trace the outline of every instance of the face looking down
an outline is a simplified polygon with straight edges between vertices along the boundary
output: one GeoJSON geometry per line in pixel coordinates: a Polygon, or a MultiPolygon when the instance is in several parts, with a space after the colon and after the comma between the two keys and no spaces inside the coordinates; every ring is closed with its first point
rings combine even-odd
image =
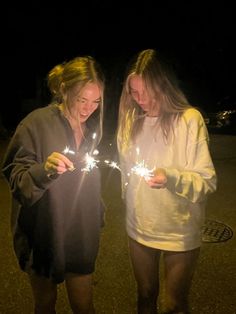
{"type": "Polygon", "coordinates": [[[134,74],[130,76],[129,83],[130,92],[131,96],[135,101],[142,109],[149,116],[158,116],[160,109],[160,107],[158,101],[156,100],[154,95],[152,95],[152,92],[147,89],[146,85],[141,76],[134,74]]]}

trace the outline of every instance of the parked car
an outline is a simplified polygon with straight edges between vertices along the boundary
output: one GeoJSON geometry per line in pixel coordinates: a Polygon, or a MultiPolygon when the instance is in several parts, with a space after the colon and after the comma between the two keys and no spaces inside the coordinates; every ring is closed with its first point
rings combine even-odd
{"type": "Polygon", "coordinates": [[[216,133],[232,134],[236,134],[236,100],[231,97],[227,96],[216,103],[214,110],[211,110],[207,112],[204,118],[207,126],[209,130],[209,132],[216,133]]]}

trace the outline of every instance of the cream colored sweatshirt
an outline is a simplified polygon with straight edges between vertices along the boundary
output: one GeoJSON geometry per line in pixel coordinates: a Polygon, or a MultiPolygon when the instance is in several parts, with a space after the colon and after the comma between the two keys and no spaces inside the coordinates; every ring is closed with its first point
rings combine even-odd
{"type": "Polygon", "coordinates": [[[185,111],[185,112],[175,126],[175,139],[170,143],[166,144],[159,127],[158,131],[154,126],[159,118],[146,117],[143,126],[143,130],[132,147],[122,156],[120,156],[123,188],[125,191],[124,195],[127,207],[126,214],[126,220],[127,232],[130,237],[147,246],[159,249],[174,251],[184,251],[193,249],[201,245],[201,230],[205,217],[205,207],[208,194],[216,191],[216,174],[209,151],[208,142],[208,133],[203,119],[199,111],[192,108],[185,111]],[[165,168],[167,175],[167,186],[163,189],[154,189],[149,187],[144,178],[131,171],[132,167],[138,163],[144,163],[149,169],[160,168],[165,168]]]}

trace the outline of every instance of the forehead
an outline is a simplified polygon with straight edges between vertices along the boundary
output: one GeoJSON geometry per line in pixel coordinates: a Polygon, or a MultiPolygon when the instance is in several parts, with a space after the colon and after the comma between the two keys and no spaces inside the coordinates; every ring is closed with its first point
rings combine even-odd
{"type": "Polygon", "coordinates": [[[137,75],[138,74],[134,74],[130,76],[129,81],[129,85],[131,89],[140,90],[138,89],[143,89],[145,86],[145,84],[141,76],[137,75]]]}
{"type": "Polygon", "coordinates": [[[100,90],[98,83],[88,82],[82,88],[79,86],[75,86],[74,91],[75,93],[81,97],[88,99],[93,99],[95,100],[101,97],[101,88],[100,90]]]}

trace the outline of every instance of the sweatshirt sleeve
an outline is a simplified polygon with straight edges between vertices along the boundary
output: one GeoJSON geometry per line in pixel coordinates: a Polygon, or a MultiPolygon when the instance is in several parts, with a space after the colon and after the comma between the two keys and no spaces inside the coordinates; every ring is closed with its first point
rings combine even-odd
{"type": "Polygon", "coordinates": [[[204,201],[207,195],[215,191],[217,184],[217,179],[215,170],[209,150],[208,132],[201,114],[197,110],[189,109],[187,114],[183,117],[186,123],[188,136],[186,151],[187,157],[187,163],[185,168],[181,170],[177,169],[166,169],[167,179],[167,183],[166,187],[173,193],[185,198],[194,203],[204,201]]]}
{"type": "Polygon", "coordinates": [[[39,145],[40,139],[35,139],[31,130],[22,123],[17,128],[10,142],[3,160],[2,171],[4,175],[9,183],[13,197],[23,206],[30,207],[42,197],[46,189],[51,185],[54,180],[48,176],[44,168],[44,160],[41,161],[37,155],[37,146],[39,145]]]}

